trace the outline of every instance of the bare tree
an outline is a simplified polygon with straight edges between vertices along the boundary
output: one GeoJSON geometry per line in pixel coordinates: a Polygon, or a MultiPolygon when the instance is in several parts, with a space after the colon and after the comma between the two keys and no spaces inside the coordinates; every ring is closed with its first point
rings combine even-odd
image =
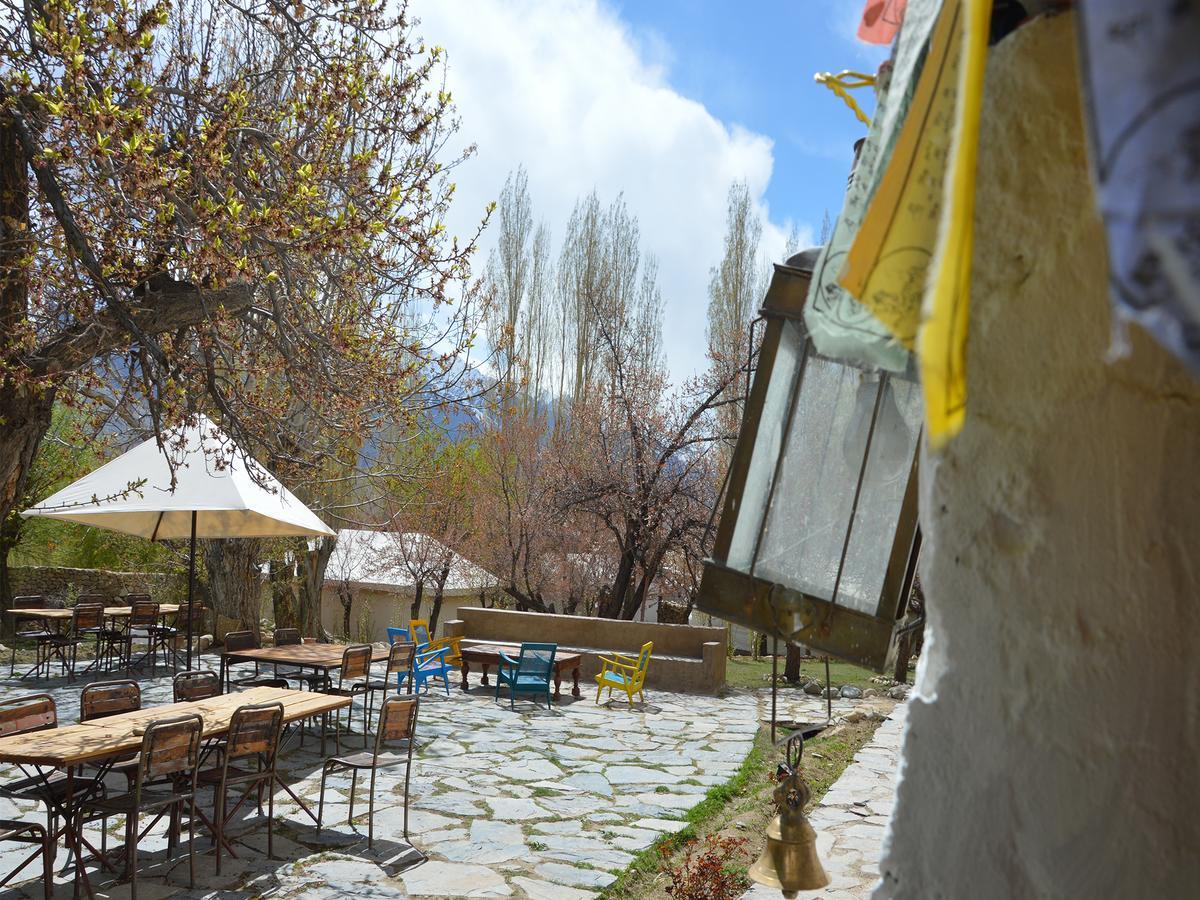
{"type": "MultiPolygon", "coordinates": [[[[423,48],[403,3],[394,15],[376,0],[353,0],[337,13],[261,0],[185,0],[173,4],[81,2],[69,16],[50,4],[0,0],[0,419],[0,519],[13,510],[57,399],[92,403],[97,396],[147,419],[152,432],[196,409],[212,413],[235,439],[283,478],[297,471],[320,482],[318,459],[344,460],[431,370],[442,377],[454,371],[456,339],[440,340],[444,311],[466,278],[474,238],[460,245],[443,228],[451,195],[445,142],[457,126],[447,91],[435,89],[444,61],[440,50],[423,48]],[[327,434],[329,443],[312,448],[307,437],[327,434]],[[431,328],[414,328],[420,310],[431,328]]],[[[459,318],[451,330],[469,336],[471,329],[459,318]]]]}
{"type": "MultiPolygon", "coordinates": [[[[759,248],[762,232],[762,223],[755,213],[747,182],[741,181],[732,185],[729,192],[723,259],[710,273],[708,317],[708,337],[710,358],[720,377],[729,371],[744,370],[751,351],[751,323],[761,302],[765,287],[764,264],[760,257],[759,248]]],[[[731,379],[725,402],[719,416],[727,453],[731,453],[741,418],[741,404],[746,388],[744,380],[731,379]]]]}

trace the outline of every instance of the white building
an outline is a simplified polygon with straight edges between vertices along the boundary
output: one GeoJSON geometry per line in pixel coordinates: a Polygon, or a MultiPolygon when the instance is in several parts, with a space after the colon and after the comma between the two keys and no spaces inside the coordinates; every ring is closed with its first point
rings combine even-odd
{"type": "Polygon", "coordinates": [[[407,626],[418,581],[425,576],[419,618],[429,619],[436,586],[434,571],[448,563],[450,570],[443,591],[443,601],[438,620],[438,633],[446,620],[456,618],[459,606],[480,606],[482,597],[493,595],[499,583],[493,575],[430,536],[419,533],[402,533],[352,529],[338,531],[337,540],[326,570],[321,609],[322,626],[331,634],[343,635],[345,622],[342,596],[347,590],[352,598],[349,637],[355,640],[385,640],[387,626],[407,626]]]}

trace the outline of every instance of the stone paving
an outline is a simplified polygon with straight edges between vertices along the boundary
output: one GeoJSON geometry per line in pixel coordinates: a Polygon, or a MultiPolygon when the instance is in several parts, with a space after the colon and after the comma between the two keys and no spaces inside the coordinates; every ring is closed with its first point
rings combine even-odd
{"type": "MultiPolygon", "coordinates": [[[[810,822],[817,833],[817,850],[831,883],[823,890],[800,892],[800,900],[867,900],[879,879],[878,863],[882,855],[884,834],[893,805],[907,704],[898,704],[876,731],[871,741],[862,747],[838,780],[833,784],[809,817],[810,822]]],[[[775,900],[781,896],[779,890],[756,886],[744,895],[743,900],[775,900]]]]}
{"type": "MultiPolygon", "coordinates": [[[[656,692],[631,710],[623,700],[599,707],[589,695],[574,701],[567,693],[550,711],[526,699],[513,710],[478,686],[466,695],[453,686],[448,698],[440,687],[422,696],[410,796],[409,833],[413,845],[429,856],[423,865],[403,838],[403,768],[381,770],[376,789],[375,848],[366,849],[366,780],[359,778],[354,825],[348,825],[350,776],[330,778],[326,796],[325,830],[319,838],[311,821],[283,792],[276,795],[275,861],[266,859],[265,823],[251,808],[234,832],[239,859],[224,859],[222,876],[215,875],[207,837],[197,839],[197,889],[188,892],[186,853],[167,860],[165,825],[139,843],[139,897],[252,897],[267,894],[278,898],[523,896],[552,900],[593,897],[660,835],[683,828],[685,814],[710,788],[731,778],[749,751],[759,722],[770,711],[767,692],[734,692],[723,698],[656,692]]],[[[321,769],[318,739],[309,734],[302,749],[293,734],[279,760],[284,779],[315,809],[321,769]]],[[[870,794],[866,816],[845,812],[863,832],[848,833],[845,848],[835,843],[831,863],[867,849],[887,812],[888,796],[870,794]]],[[[61,724],[77,721],[79,686],[51,682],[61,724]]],[[[824,720],[824,700],[801,696],[781,705],[780,716],[824,720]]],[[[143,705],[170,702],[170,678],[143,679],[143,705]]],[[[43,817],[38,807],[0,799],[0,818],[43,817]]],[[[41,684],[0,679],[0,698],[46,689],[41,684]]],[[[24,858],[20,847],[0,844],[0,877],[24,858]]],[[[37,881],[28,881],[0,897],[42,896],[37,881]]],[[[834,789],[847,804],[860,784],[844,776],[834,789]]],[[[99,892],[102,897],[128,897],[127,885],[105,885],[99,892]]],[[[58,896],[70,896],[70,870],[59,874],[58,896]]],[[[344,740],[344,751],[362,746],[361,734],[344,740]]],[[[851,710],[853,702],[834,701],[835,715],[851,710]]],[[[0,781],[17,776],[16,769],[0,766],[0,781]]],[[[211,795],[204,791],[201,804],[208,809],[211,795]]],[[[119,839],[119,819],[109,831],[119,839]]],[[[216,670],[216,656],[203,661],[216,670]]]]}

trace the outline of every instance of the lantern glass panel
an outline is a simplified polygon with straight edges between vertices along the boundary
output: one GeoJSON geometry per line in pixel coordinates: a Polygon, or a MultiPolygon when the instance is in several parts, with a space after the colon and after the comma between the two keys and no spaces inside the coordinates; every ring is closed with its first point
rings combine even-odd
{"type": "Polygon", "coordinates": [[[863,374],[857,369],[810,353],[800,383],[793,420],[780,473],[780,482],[767,515],[755,575],[824,600],[831,600],[861,462],[866,444],[866,428],[861,425],[864,402],[868,425],[873,395],[856,403],[863,374]]]}
{"type": "Polygon", "coordinates": [[[783,434],[797,370],[801,362],[804,349],[804,339],[801,327],[795,321],[785,320],[759,420],[759,425],[742,495],[742,506],[738,509],[735,528],[726,557],[728,566],[743,571],[750,572],[755,547],[770,491],[769,487],[782,446],[783,434]]]}
{"type": "Polygon", "coordinates": [[[873,612],[882,595],[890,549],[893,545],[920,432],[922,408],[919,386],[914,382],[892,377],[885,381],[855,517],[839,586],[837,602],[855,609],[873,612]]]}

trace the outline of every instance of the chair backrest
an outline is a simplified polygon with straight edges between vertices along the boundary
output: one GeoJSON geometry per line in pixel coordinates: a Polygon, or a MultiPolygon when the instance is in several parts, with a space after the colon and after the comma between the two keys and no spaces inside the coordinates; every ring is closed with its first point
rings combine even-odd
{"type": "Polygon", "coordinates": [[[387,666],[387,674],[411,671],[416,651],[416,644],[410,641],[398,641],[391,644],[387,666]]]}
{"type": "Polygon", "coordinates": [[[376,738],[375,752],[377,756],[386,744],[407,740],[410,759],[415,732],[419,703],[418,698],[390,695],[384,699],[380,712],[376,738]]]}
{"type": "Polygon", "coordinates": [[[190,606],[192,622],[192,629],[195,634],[204,631],[204,607],[201,602],[193,600],[190,604],[186,601],[180,603],[174,617],[174,628],[186,632],[190,606]]]}
{"type": "Polygon", "coordinates": [[[51,696],[43,693],[0,700],[0,737],[33,732],[57,727],[57,712],[55,702],[51,696]]]}
{"type": "MultiPolygon", "coordinates": [[[[49,608],[46,597],[42,595],[23,595],[13,597],[10,607],[12,609],[42,609],[49,608]]],[[[16,619],[14,630],[15,636],[34,634],[42,632],[46,624],[44,620],[20,617],[16,619]]]]}
{"type": "Polygon", "coordinates": [[[102,593],[96,592],[89,592],[84,594],[79,595],[76,600],[76,605],[83,603],[99,603],[106,606],[108,600],[108,596],[102,593]]]}
{"type": "Polygon", "coordinates": [[[193,670],[183,672],[176,675],[173,680],[173,696],[174,702],[187,702],[207,699],[211,697],[219,696],[222,692],[221,678],[215,673],[209,670],[193,670]]]}
{"type": "Polygon", "coordinates": [[[409,622],[410,632],[414,641],[419,644],[427,644],[431,642],[432,637],[430,633],[427,620],[414,619],[409,622]]]}
{"type": "Polygon", "coordinates": [[[388,641],[393,644],[397,642],[409,642],[411,639],[409,629],[400,627],[386,627],[388,641]]]}
{"type": "Polygon", "coordinates": [[[633,676],[633,683],[639,687],[645,678],[653,649],[653,642],[646,642],[640,650],[636,670],[633,676]]]}
{"type": "Polygon", "coordinates": [[[280,702],[240,706],[232,716],[227,737],[225,761],[262,753],[268,768],[273,768],[283,724],[284,708],[280,702]]]}
{"type": "Polygon", "coordinates": [[[136,602],[143,601],[152,601],[151,595],[147,593],[140,593],[134,592],[120,595],[124,605],[132,607],[136,602]]]}
{"type": "Polygon", "coordinates": [[[102,629],[104,621],[104,606],[102,602],[89,602],[79,601],[74,608],[72,629],[77,634],[82,631],[102,629]]]}
{"type": "Polygon", "coordinates": [[[279,628],[274,630],[273,641],[275,646],[284,646],[299,645],[302,643],[300,630],[296,628],[279,628]]]}
{"type": "Polygon", "coordinates": [[[147,598],[143,599],[144,595],[129,595],[131,610],[129,620],[129,627],[146,627],[158,625],[159,617],[159,604],[147,598]]]}
{"type": "Polygon", "coordinates": [[[226,633],[224,640],[225,651],[239,651],[253,649],[258,649],[260,645],[258,637],[251,631],[247,630],[226,633]]]}
{"type": "Polygon", "coordinates": [[[340,672],[340,680],[343,684],[348,681],[357,681],[368,677],[373,656],[373,648],[369,645],[354,645],[346,648],[343,654],[343,661],[340,672]]]}
{"type": "Polygon", "coordinates": [[[552,643],[522,643],[518,663],[518,675],[532,675],[541,678],[548,678],[553,671],[553,664],[558,644],[552,643]]]}
{"type": "Polygon", "coordinates": [[[146,781],[180,773],[189,773],[194,777],[199,761],[203,721],[199,715],[191,714],[151,722],[144,733],[138,771],[138,792],[146,781]]]}
{"type": "Polygon", "coordinates": [[[139,684],[131,679],[91,683],[83,689],[80,696],[80,723],[141,709],[141,693],[139,684]]]}

